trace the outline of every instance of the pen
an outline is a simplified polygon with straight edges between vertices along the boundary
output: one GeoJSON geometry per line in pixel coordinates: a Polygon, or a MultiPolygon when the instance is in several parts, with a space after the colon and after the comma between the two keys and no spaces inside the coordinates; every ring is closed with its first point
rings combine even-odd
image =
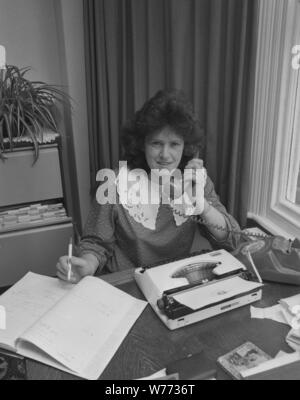
{"type": "Polygon", "coordinates": [[[71,278],[71,267],[72,251],[72,237],[71,237],[69,242],[68,249],[68,257],[67,261],[68,267],[68,274],[67,278],[69,282],[71,278]]]}

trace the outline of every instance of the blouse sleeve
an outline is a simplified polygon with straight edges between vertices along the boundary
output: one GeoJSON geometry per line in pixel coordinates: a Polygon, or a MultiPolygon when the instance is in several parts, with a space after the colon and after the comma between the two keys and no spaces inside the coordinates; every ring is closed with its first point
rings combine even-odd
{"type": "Polygon", "coordinates": [[[236,249],[240,242],[241,234],[233,232],[234,231],[241,232],[238,222],[229,214],[224,206],[220,201],[218,196],[215,191],[213,182],[208,176],[204,190],[204,194],[205,198],[209,204],[219,211],[224,216],[226,224],[226,228],[228,232],[226,238],[222,240],[219,240],[213,236],[208,229],[204,225],[204,229],[210,241],[219,248],[223,248],[230,251],[236,249]]]}
{"type": "Polygon", "coordinates": [[[78,255],[81,256],[88,253],[93,255],[97,258],[99,265],[97,273],[104,267],[108,259],[113,255],[115,239],[114,233],[115,229],[114,208],[112,204],[99,205],[95,198],[87,219],[82,237],[78,247],[78,255]]]}

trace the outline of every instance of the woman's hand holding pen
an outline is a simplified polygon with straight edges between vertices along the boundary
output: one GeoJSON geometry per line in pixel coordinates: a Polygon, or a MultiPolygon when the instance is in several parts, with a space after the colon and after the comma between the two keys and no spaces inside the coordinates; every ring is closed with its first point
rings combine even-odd
{"type": "Polygon", "coordinates": [[[86,254],[85,256],[79,257],[72,256],[70,262],[71,260],[71,275],[70,272],[70,267],[68,262],[69,256],[61,256],[56,266],[57,272],[57,276],[61,279],[67,281],[71,283],[77,283],[84,277],[89,275],[93,275],[96,271],[98,266],[98,262],[96,258],[91,254],[86,254]]]}

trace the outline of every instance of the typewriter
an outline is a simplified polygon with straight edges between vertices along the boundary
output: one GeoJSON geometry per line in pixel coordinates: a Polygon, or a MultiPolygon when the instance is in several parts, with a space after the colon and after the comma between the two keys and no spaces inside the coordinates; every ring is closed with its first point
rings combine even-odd
{"type": "Polygon", "coordinates": [[[186,258],[166,263],[162,265],[138,268],[135,271],[135,280],[155,312],[165,325],[172,330],[194,323],[254,302],[261,299],[263,283],[256,268],[247,267],[226,250],[217,250],[203,254],[199,254],[186,258]]]}

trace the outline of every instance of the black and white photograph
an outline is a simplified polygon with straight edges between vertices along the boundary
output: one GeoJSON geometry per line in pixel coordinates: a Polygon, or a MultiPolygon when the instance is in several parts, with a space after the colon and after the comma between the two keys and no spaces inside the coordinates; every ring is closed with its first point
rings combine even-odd
{"type": "Polygon", "coordinates": [[[198,396],[202,391],[199,380],[300,380],[300,0],[0,0],[0,380],[99,380],[103,396],[147,397],[154,395],[198,396]]]}

